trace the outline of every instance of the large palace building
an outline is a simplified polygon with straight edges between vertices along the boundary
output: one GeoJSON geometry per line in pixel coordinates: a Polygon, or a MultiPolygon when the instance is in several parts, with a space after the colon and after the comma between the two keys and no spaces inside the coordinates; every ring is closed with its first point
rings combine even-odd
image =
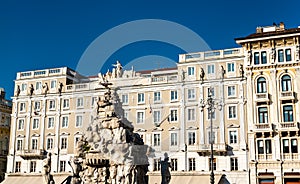
{"type": "Polygon", "coordinates": [[[197,178],[209,182],[209,174],[213,168],[215,175],[215,183],[243,184],[248,183],[255,184],[278,183],[291,184],[300,183],[299,131],[300,105],[297,94],[300,88],[300,82],[297,78],[300,74],[299,60],[300,54],[300,28],[287,29],[282,24],[257,28],[256,33],[235,40],[242,46],[237,48],[184,54],[179,55],[177,67],[146,71],[122,70],[119,61],[112,72],[91,77],[86,77],[66,67],[33,71],[19,72],[15,81],[15,93],[13,99],[10,142],[7,172],[8,179],[25,175],[38,176],[42,173],[43,160],[48,152],[52,153],[52,165],[51,170],[56,181],[63,181],[66,176],[71,174],[72,169],[67,162],[73,157],[76,143],[89,127],[97,112],[97,100],[105,93],[99,82],[106,80],[113,83],[113,92],[118,116],[132,123],[135,132],[140,134],[145,143],[153,148],[153,152],[149,155],[149,171],[150,181],[161,182],[155,179],[160,173],[160,162],[167,154],[172,167],[171,175],[174,181],[177,176],[190,176],[189,183],[198,183],[192,179],[197,178]],[[207,109],[207,99],[213,98],[214,105],[211,112],[207,109]],[[211,160],[211,142],[213,142],[213,160],[211,160]]]}

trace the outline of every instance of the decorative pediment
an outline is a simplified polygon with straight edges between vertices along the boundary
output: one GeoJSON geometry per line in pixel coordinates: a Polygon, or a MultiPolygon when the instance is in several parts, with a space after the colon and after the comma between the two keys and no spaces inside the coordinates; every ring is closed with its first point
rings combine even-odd
{"type": "Polygon", "coordinates": [[[167,130],[172,131],[176,131],[180,130],[180,128],[173,126],[167,130]]]}
{"type": "Polygon", "coordinates": [[[146,130],[141,128],[139,128],[135,131],[138,132],[146,132],[146,130]]]}
{"type": "Polygon", "coordinates": [[[32,135],[32,137],[39,137],[40,135],[35,133],[35,134],[32,135]]]}
{"type": "Polygon", "coordinates": [[[59,135],[63,136],[67,136],[71,134],[69,133],[63,132],[59,135]]]}
{"type": "Polygon", "coordinates": [[[53,133],[48,133],[47,136],[55,136],[55,134],[53,133]]]}
{"type": "Polygon", "coordinates": [[[190,126],[186,128],[188,129],[186,130],[197,130],[199,128],[195,126],[190,126]]]}
{"type": "Polygon", "coordinates": [[[21,134],[17,135],[17,138],[24,138],[26,136],[24,135],[21,134]]]}
{"type": "Polygon", "coordinates": [[[240,128],[240,125],[230,124],[232,125],[227,126],[227,128],[240,128]]]}
{"type": "Polygon", "coordinates": [[[152,131],[153,132],[159,131],[163,131],[163,129],[159,127],[155,127],[152,131]]]}
{"type": "Polygon", "coordinates": [[[83,133],[79,131],[78,131],[73,134],[75,135],[83,135],[83,133]]]}

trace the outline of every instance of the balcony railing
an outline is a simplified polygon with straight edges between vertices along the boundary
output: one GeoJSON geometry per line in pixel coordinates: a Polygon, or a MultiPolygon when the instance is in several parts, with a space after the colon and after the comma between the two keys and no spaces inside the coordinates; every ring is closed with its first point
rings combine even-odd
{"type": "Polygon", "coordinates": [[[170,76],[155,76],[151,78],[151,82],[154,83],[161,83],[176,82],[178,80],[176,75],[172,75],[170,76]]]}
{"type": "Polygon", "coordinates": [[[283,159],[286,160],[298,160],[299,156],[299,153],[283,153],[282,156],[283,159]]]}
{"type": "Polygon", "coordinates": [[[299,130],[298,122],[281,122],[279,125],[280,130],[291,130],[292,129],[299,130]]]}
{"type": "Polygon", "coordinates": [[[259,102],[263,101],[268,102],[269,100],[269,94],[267,93],[256,93],[256,94],[255,98],[256,96],[255,100],[257,101],[261,101],[259,102]]]}
{"type": "Polygon", "coordinates": [[[280,99],[283,100],[294,100],[295,98],[294,92],[292,91],[284,91],[280,92],[280,99]]]}
{"type": "MultiPolygon", "coordinates": [[[[212,145],[208,144],[201,144],[199,145],[188,145],[188,151],[203,152],[210,152],[211,148],[210,146],[212,145]]],[[[213,148],[215,152],[225,152],[227,151],[226,146],[226,144],[213,144],[213,148]]]]}
{"type": "Polygon", "coordinates": [[[273,124],[267,123],[262,123],[260,124],[255,124],[255,130],[258,131],[273,131],[273,124]]]}
{"type": "Polygon", "coordinates": [[[258,154],[258,160],[273,160],[273,155],[271,154],[258,154]]]}
{"type": "Polygon", "coordinates": [[[17,155],[18,155],[25,159],[34,159],[32,158],[40,159],[44,157],[44,151],[43,149],[39,149],[37,150],[22,150],[18,152],[17,151],[17,155]]]}

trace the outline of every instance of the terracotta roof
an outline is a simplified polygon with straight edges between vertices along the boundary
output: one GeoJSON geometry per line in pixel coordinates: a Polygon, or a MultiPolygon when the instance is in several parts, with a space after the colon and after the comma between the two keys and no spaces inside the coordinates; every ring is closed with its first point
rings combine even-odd
{"type": "Polygon", "coordinates": [[[251,34],[245,37],[235,38],[236,42],[238,40],[240,40],[255,38],[266,37],[271,36],[282,35],[294,33],[300,33],[300,28],[290,28],[292,29],[281,30],[268,32],[256,33],[251,34]]]}
{"type": "Polygon", "coordinates": [[[174,68],[164,68],[151,70],[147,70],[137,71],[137,73],[145,74],[149,74],[153,72],[161,71],[176,70],[177,70],[177,67],[172,67],[174,68]]]}

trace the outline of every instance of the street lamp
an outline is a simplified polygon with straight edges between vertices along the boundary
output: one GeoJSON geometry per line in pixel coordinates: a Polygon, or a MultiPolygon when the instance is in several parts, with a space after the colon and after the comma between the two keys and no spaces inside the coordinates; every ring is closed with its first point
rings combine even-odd
{"type": "Polygon", "coordinates": [[[212,95],[212,88],[210,87],[208,91],[208,96],[207,100],[205,100],[201,99],[200,101],[201,107],[201,111],[203,111],[206,107],[208,111],[210,116],[210,146],[211,150],[210,157],[210,167],[211,171],[210,178],[210,184],[214,184],[214,169],[213,165],[214,161],[213,148],[214,141],[213,130],[213,125],[212,116],[215,111],[215,110],[217,107],[219,111],[220,110],[222,109],[222,104],[218,102],[216,102],[212,95]]]}

